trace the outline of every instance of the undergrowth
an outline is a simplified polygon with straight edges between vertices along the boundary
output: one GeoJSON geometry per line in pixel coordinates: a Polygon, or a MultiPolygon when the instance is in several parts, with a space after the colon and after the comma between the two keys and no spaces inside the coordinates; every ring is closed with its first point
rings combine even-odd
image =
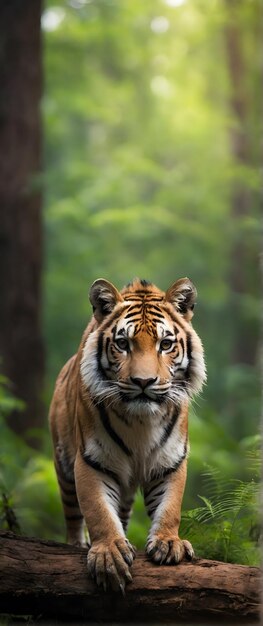
{"type": "Polygon", "coordinates": [[[259,565],[260,559],[259,543],[261,531],[260,520],[260,476],[261,468],[260,449],[258,445],[259,438],[255,438],[255,445],[246,452],[247,468],[251,475],[247,481],[235,479],[230,480],[224,477],[218,469],[211,467],[207,467],[203,475],[204,491],[207,495],[198,495],[202,504],[199,507],[183,512],[180,533],[192,542],[197,556],[210,559],[217,559],[221,561],[251,565],[259,565]]]}

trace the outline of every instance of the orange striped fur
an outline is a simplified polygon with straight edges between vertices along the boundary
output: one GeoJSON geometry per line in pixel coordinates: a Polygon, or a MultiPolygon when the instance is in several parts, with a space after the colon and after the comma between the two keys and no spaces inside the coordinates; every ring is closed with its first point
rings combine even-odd
{"type": "Polygon", "coordinates": [[[136,279],[120,292],[108,281],[99,278],[91,287],[90,296],[94,314],[82,338],[78,352],[66,364],[58,377],[49,416],[54,449],[55,464],[65,517],[68,543],[80,545],[85,542],[85,526],[88,530],[91,546],[88,553],[88,573],[101,585],[122,590],[131,578],[130,569],[134,556],[134,550],[125,535],[136,489],[140,486],[144,494],[146,508],[153,522],[146,546],[147,555],[157,563],[178,563],[185,555],[191,557],[193,553],[191,543],[178,537],[182,500],[185,486],[188,444],[188,408],[191,398],[201,390],[205,377],[205,369],[202,344],[191,324],[197,291],[189,279],[185,278],[174,283],[165,293],[149,282],[136,279]]]}

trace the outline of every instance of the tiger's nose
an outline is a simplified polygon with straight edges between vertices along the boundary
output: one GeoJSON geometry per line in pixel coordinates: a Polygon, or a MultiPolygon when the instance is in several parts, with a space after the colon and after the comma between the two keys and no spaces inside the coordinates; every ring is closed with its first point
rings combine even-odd
{"type": "Polygon", "coordinates": [[[157,379],[158,378],[149,378],[145,379],[141,378],[134,377],[136,378],[131,377],[131,381],[135,384],[139,386],[140,388],[144,390],[145,388],[154,383],[157,379]]]}

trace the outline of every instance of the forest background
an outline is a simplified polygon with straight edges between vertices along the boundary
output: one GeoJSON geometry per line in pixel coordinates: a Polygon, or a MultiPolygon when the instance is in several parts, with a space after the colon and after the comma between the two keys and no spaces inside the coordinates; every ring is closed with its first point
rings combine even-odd
{"type": "MultiPolygon", "coordinates": [[[[166,290],[175,279],[188,275],[199,289],[194,325],[204,344],[208,374],[207,386],[193,406],[190,419],[191,450],[182,529],[202,556],[247,563],[258,563],[259,520],[259,433],[260,405],[259,364],[260,310],[259,226],[262,203],[260,169],[260,136],[262,128],[260,89],[262,74],[260,0],[133,0],[47,0],[44,6],[39,0],[28,1],[24,9],[14,0],[1,8],[1,78],[7,97],[1,100],[1,149],[1,196],[3,265],[0,274],[2,301],[0,344],[2,367],[0,402],[1,438],[1,526],[39,537],[64,540],[62,511],[53,466],[47,415],[55,379],[64,362],[76,351],[91,312],[87,294],[92,281],[103,276],[120,288],[135,276],[146,278],[166,290]]],[[[139,547],[143,547],[149,525],[139,493],[128,536],[139,547]]]]}

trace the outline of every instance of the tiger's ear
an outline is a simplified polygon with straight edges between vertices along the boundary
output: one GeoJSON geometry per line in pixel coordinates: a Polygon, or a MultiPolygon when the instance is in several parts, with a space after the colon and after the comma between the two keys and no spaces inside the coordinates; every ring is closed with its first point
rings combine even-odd
{"type": "Polygon", "coordinates": [[[92,285],[90,289],[89,295],[90,301],[92,305],[95,318],[100,323],[105,317],[111,313],[117,303],[123,301],[123,298],[113,284],[108,281],[104,279],[97,279],[92,285]]]}
{"type": "Polygon", "coordinates": [[[178,280],[166,291],[165,300],[173,305],[176,310],[188,321],[192,320],[193,315],[193,311],[195,304],[197,296],[197,291],[194,285],[191,280],[186,277],[178,280]]]}

